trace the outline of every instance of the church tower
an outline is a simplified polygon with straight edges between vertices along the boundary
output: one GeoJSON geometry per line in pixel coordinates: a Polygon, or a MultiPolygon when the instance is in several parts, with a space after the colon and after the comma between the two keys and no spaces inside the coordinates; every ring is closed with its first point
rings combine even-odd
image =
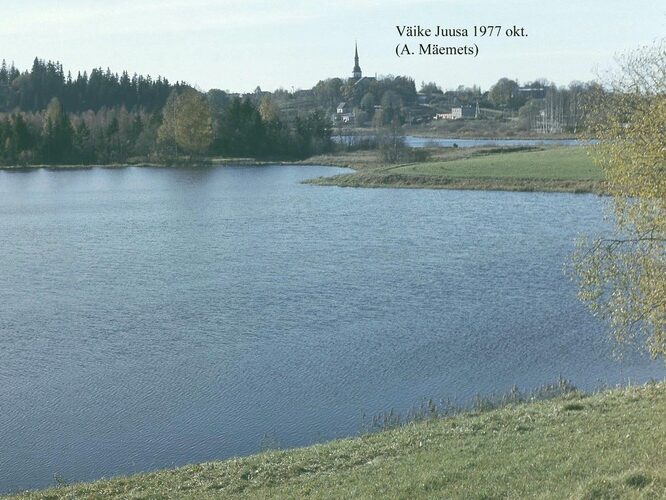
{"type": "Polygon", "coordinates": [[[355,42],[355,64],[353,70],[352,76],[354,79],[358,79],[362,78],[362,73],[361,69],[359,65],[359,59],[357,47],[357,45],[355,42]]]}

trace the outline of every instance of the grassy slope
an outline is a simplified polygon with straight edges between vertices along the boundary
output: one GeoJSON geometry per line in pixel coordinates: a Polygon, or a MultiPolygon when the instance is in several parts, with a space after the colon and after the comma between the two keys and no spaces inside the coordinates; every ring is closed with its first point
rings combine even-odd
{"type": "Polygon", "coordinates": [[[394,173],[437,175],[443,175],[449,177],[477,177],[538,179],[601,180],[601,172],[592,162],[586,154],[584,148],[576,147],[559,147],[545,150],[511,152],[478,156],[465,159],[441,162],[429,162],[421,164],[413,164],[392,169],[394,173]]]}
{"type": "MultiPolygon", "coordinates": [[[[474,151],[468,152],[456,151],[432,161],[394,166],[382,166],[375,162],[373,166],[365,156],[356,173],[312,180],[314,184],[356,187],[411,187],[540,191],[603,192],[601,171],[591,160],[583,147],[556,147],[546,149],[502,152],[474,151]]],[[[356,167],[350,158],[345,158],[349,166],[356,167]]]]}
{"type": "Polygon", "coordinates": [[[591,396],[573,394],[560,399],[508,407],[480,414],[465,414],[452,418],[424,422],[381,433],[288,451],[270,452],[244,458],[189,466],[177,469],[25,494],[17,498],[75,497],[120,498],[172,497],[185,498],[297,498],[301,497],[338,498],[390,497],[395,498],[494,498],[498,497],[581,498],[665,498],[666,491],[666,382],[655,385],[614,390],[591,396]]]}

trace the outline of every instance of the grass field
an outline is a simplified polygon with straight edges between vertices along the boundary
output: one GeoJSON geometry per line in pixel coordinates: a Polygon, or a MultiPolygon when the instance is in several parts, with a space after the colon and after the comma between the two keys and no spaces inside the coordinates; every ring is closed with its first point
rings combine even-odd
{"type": "Polygon", "coordinates": [[[351,156],[339,158],[340,163],[356,168],[358,172],[332,177],[315,179],[309,182],[321,185],[333,185],[349,187],[408,187],[540,191],[603,192],[602,173],[582,147],[552,147],[554,148],[511,150],[483,149],[467,151],[459,149],[444,153],[426,162],[390,166],[382,165],[377,161],[372,164],[366,152],[359,163],[355,165],[351,156]]]}
{"type": "Polygon", "coordinates": [[[12,498],[391,498],[666,498],[666,382],[640,387],[617,389],[589,396],[574,393],[552,400],[510,406],[486,412],[462,414],[451,418],[431,420],[353,439],[340,440],[297,450],[268,452],[244,458],[187,466],[182,468],[22,494],[12,498]]]}
{"type": "Polygon", "coordinates": [[[470,178],[475,177],[568,180],[601,180],[601,172],[593,163],[582,147],[559,147],[550,149],[533,151],[521,151],[473,156],[469,158],[447,161],[431,162],[402,166],[391,169],[392,173],[427,175],[470,178]]]}

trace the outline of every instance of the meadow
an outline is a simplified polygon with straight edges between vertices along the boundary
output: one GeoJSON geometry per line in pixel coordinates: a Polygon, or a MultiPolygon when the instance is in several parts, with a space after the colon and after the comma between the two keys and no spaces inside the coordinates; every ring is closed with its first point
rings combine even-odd
{"type": "Polygon", "coordinates": [[[600,193],[604,191],[601,168],[594,164],[584,147],[553,147],[549,148],[453,148],[432,151],[430,157],[424,161],[403,163],[396,165],[384,165],[376,153],[364,152],[343,154],[336,157],[315,157],[308,161],[313,163],[318,160],[324,163],[354,168],[357,172],[330,177],[314,179],[308,182],[320,185],[333,185],[347,187],[381,187],[479,189],[526,191],[591,192],[600,193]]]}

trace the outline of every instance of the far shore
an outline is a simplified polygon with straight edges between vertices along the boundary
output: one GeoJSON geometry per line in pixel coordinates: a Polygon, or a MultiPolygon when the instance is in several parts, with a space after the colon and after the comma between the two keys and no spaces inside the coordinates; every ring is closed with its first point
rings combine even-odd
{"type": "Polygon", "coordinates": [[[473,140],[471,139],[488,140],[495,140],[499,141],[506,140],[534,140],[547,142],[553,140],[579,140],[580,138],[573,134],[549,134],[546,136],[540,133],[522,133],[514,135],[510,133],[504,134],[499,134],[495,132],[487,134],[480,134],[475,131],[445,132],[444,133],[435,129],[412,129],[406,131],[406,135],[417,137],[452,140],[458,139],[473,140]]]}
{"type": "MultiPolygon", "coordinates": [[[[577,140],[581,137],[574,133],[550,133],[546,135],[537,131],[515,130],[511,129],[503,130],[496,127],[481,127],[491,122],[485,121],[476,122],[470,121],[462,122],[446,122],[415,125],[405,125],[403,131],[408,136],[428,138],[453,140],[458,139],[501,140],[538,140],[542,141],[557,140],[577,140]],[[461,124],[465,127],[456,127],[461,124]]],[[[341,135],[372,136],[376,134],[376,130],[372,128],[355,127],[334,128],[333,135],[341,135]]]]}
{"type": "Polygon", "coordinates": [[[503,147],[485,146],[469,148],[419,148],[419,152],[423,154],[419,161],[410,161],[408,149],[405,158],[397,163],[388,163],[382,160],[380,152],[375,150],[342,151],[294,161],[276,160],[259,160],[252,158],[206,158],[194,160],[186,158],[161,162],[154,161],[83,165],[51,165],[47,164],[0,166],[1,171],[26,171],[38,169],[57,170],[74,170],[100,168],[109,169],[136,167],[162,168],[232,166],[254,166],[285,165],[322,166],[351,168],[354,172],[305,180],[307,184],[326,186],[378,188],[407,188],[517,191],[587,193],[605,194],[606,190],[601,171],[592,161],[584,147],[551,146],[547,147],[503,147]]]}
{"type": "Polygon", "coordinates": [[[163,168],[199,167],[222,166],[256,166],[279,165],[292,165],[302,163],[298,161],[262,160],[250,158],[211,158],[200,161],[189,161],[185,160],[181,161],[157,162],[136,162],[97,164],[39,164],[17,165],[0,165],[0,170],[13,171],[42,169],[53,170],[85,170],[97,168],[108,169],[118,169],[134,167],[163,168]]]}

